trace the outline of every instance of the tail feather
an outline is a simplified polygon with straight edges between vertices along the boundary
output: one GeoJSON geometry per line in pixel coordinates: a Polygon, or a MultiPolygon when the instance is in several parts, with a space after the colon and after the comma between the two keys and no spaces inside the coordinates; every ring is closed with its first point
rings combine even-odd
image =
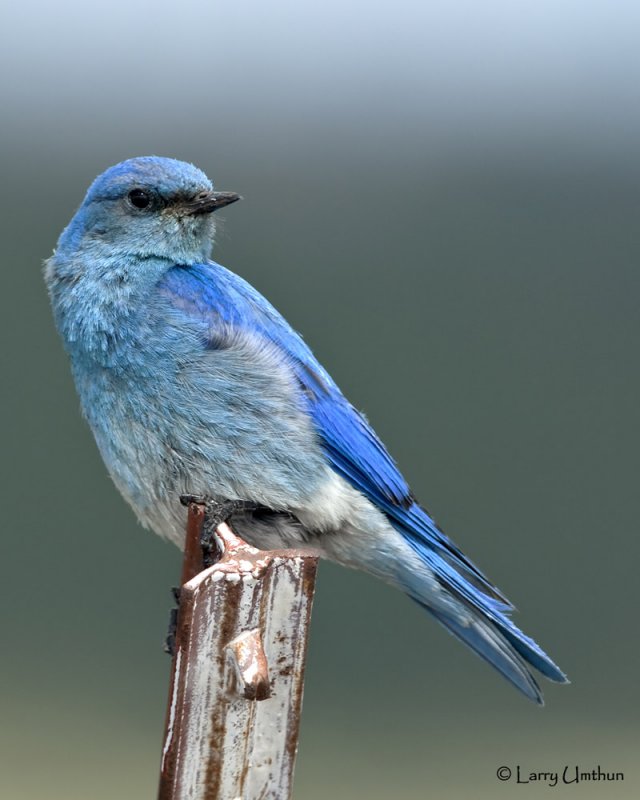
{"type": "Polygon", "coordinates": [[[437,579],[442,594],[452,601],[448,604],[433,596],[433,582],[423,585],[415,571],[408,571],[403,576],[404,590],[454,635],[495,668],[518,689],[535,702],[543,704],[541,692],[530,670],[534,668],[550,680],[561,683],[568,683],[566,675],[536,643],[519,629],[508,616],[513,607],[476,567],[448,540],[451,546],[448,553],[434,547],[432,542],[418,535],[426,522],[431,520],[419,506],[414,505],[403,526],[396,526],[437,579]]]}
{"type": "Polygon", "coordinates": [[[527,697],[540,705],[544,705],[543,697],[538,684],[523,660],[514,648],[494,625],[477,614],[471,623],[466,625],[451,617],[445,615],[420,602],[420,605],[432,614],[446,629],[474,651],[478,655],[490,664],[527,697]]]}
{"type": "Polygon", "coordinates": [[[434,607],[423,599],[416,597],[415,586],[409,591],[410,596],[450,632],[491,665],[527,697],[540,705],[544,704],[541,691],[530,670],[531,666],[550,680],[560,683],[569,683],[568,679],[564,673],[536,643],[517,628],[510,619],[491,608],[483,608],[465,598],[450,586],[442,588],[455,599],[459,614],[452,609],[446,611],[434,607]]]}
{"type": "Polygon", "coordinates": [[[534,641],[519,630],[508,618],[504,624],[500,625],[502,634],[519,654],[530,664],[548,679],[558,683],[569,683],[567,676],[534,641]]]}

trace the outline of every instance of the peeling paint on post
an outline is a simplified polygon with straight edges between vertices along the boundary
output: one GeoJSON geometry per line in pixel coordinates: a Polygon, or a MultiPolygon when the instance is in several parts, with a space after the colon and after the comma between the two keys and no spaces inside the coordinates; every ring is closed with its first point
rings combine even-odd
{"type": "Polygon", "coordinates": [[[218,562],[202,572],[199,545],[205,507],[192,503],[189,507],[189,517],[175,647],[161,768],[158,800],[286,800],[290,798],[301,711],[306,650],[317,565],[316,557],[296,550],[260,551],[240,540],[225,523],[216,529],[225,551],[218,562]]]}

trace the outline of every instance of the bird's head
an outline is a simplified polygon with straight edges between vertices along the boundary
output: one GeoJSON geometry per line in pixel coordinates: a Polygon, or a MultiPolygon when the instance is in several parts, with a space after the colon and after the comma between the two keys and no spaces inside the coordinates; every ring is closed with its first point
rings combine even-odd
{"type": "Polygon", "coordinates": [[[108,252],[115,257],[165,258],[184,265],[208,259],[212,247],[215,225],[212,212],[241,198],[235,193],[214,191],[212,183],[203,172],[190,164],[173,159],[150,156],[129,159],[108,169],[92,183],[80,207],[61,237],[58,246],[68,252],[79,251],[108,252]]]}

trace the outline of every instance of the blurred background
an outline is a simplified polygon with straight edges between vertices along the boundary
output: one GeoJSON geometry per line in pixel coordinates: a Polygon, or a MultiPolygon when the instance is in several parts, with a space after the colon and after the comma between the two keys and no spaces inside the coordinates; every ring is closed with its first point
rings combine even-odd
{"type": "Polygon", "coordinates": [[[228,2],[46,3],[4,4],[0,21],[0,69],[2,120],[1,275],[3,388],[2,449],[4,527],[0,565],[4,646],[0,666],[0,796],[14,800],[102,800],[155,797],[170,664],[161,650],[180,553],[140,528],[110,482],[79,410],[66,359],[54,329],[40,267],[97,172],[129,156],[157,153],[195,162],[223,189],[239,191],[246,200],[225,212],[215,256],[257,286],[298,328],[356,406],[364,410],[401,465],[415,491],[447,531],[520,608],[516,621],[548,650],[574,681],[568,688],[545,683],[546,709],[531,705],[402,596],[362,575],[322,564],[315,605],[296,783],[297,800],[539,797],[549,788],[496,780],[498,766],[521,767],[522,773],[572,768],[623,771],[624,782],[579,786],[580,797],[639,797],[638,476],[640,193],[640,7],[636,1],[455,2],[228,2]]]}

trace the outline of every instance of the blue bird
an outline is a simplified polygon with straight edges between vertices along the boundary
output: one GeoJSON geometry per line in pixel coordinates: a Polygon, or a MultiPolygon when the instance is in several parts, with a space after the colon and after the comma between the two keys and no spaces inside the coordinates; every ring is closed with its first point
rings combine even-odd
{"type": "Polygon", "coordinates": [[[195,166],[168,158],[144,157],[129,159],[107,170],[94,181],[44,269],[57,327],[67,349],[82,408],[112,478],[143,524],[182,547],[186,519],[178,498],[184,494],[202,495],[222,504],[236,499],[248,505],[232,519],[238,534],[259,548],[307,547],[338,563],[365,570],[401,589],[531,699],[542,704],[542,695],[529,667],[556,682],[567,682],[565,675],[534,641],[521,632],[510,619],[511,604],[436,524],[414,498],[403,476],[364,416],[354,409],[303,341],[269,302],[240,277],[210,260],[215,224],[213,211],[240,199],[236,194],[215,191],[209,179],[195,166]]]}

